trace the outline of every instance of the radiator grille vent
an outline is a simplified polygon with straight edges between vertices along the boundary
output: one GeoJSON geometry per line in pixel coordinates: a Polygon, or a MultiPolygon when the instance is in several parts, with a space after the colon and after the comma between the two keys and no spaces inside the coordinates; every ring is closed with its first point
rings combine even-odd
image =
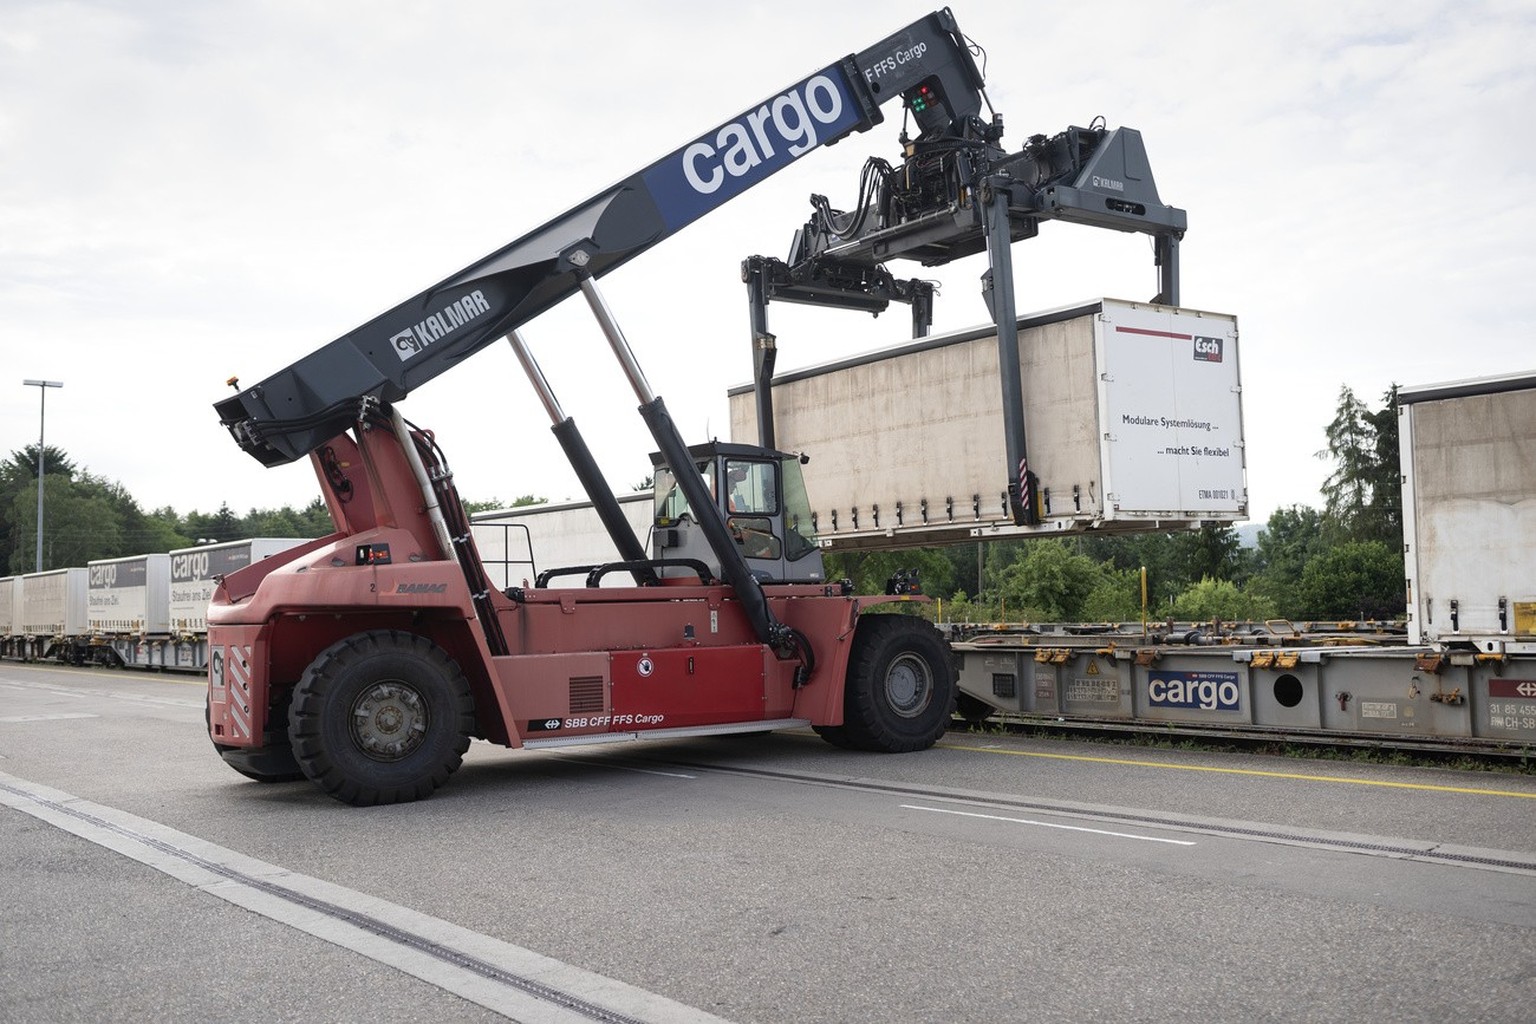
{"type": "Polygon", "coordinates": [[[992,687],[994,696],[1012,698],[1016,697],[1016,676],[1012,673],[993,673],[992,678],[992,687]]]}
{"type": "Polygon", "coordinates": [[[605,690],[603,677],[599,676],[571,677],[569,688],[569,706],[572,714],[602,712],[605,708],[605,690]]]}

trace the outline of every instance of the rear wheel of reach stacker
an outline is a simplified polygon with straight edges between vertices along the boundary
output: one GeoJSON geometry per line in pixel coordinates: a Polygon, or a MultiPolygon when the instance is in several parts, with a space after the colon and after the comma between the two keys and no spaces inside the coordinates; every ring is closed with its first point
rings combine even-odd
{"type": "Polygon", "coordinates": [[[926,620],[900,614],[875,614],[860,618],[849,663],[844,702],[844,724],[838,737],[822,735],[836,745],[881,752],[905,752],[929,748],[946,731],[955,710],[957,670],[948,648],[940,634],[926,620]]]}
{"type": "Polygon", "coordinates": [[[347,637],[323,651],[307,668],[293,693],[289,733],[295,757],[304,773],[331,797],[353,805],[387,804],[426,798],[459,767],[474,727],[473,701],[468,681],[452,658],[428,639],[400,630],[374,630],[347,637]]]}

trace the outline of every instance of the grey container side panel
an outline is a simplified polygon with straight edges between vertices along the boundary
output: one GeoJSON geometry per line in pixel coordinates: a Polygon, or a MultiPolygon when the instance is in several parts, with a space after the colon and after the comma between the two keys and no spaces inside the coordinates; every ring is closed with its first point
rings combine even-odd
{"type": "Polygon", "coordinates": [[[88,631],[88,577],[86,567],[76,567],[23,575],[22,580],[20,633],[30,636],[84,636],[88,631]]]}
{"type": "Polygon", "coordinates": [[[1003,495],[1007,487],[1004,440],[998,425],[998,365],[994,340],[980,339],[850,366],[840,372],[805,378],[775,388],[776,432],[782,446],[809,454],[805,476],[819,535],[826,539],[849,533],[921,527],[926,503],[929,527],[964,538],[974,525],[1005,518],[1003,495]]]}
{"type": "MultiPolygon", "coordinates": [[[[537,573],[554,568],[615,562],[622,558],[593,506],[588,502],[563,502],[489,511],[472,515],[471,528],[476,547],[491,583],[501,589],[533,581],[537,573]]],[[[648,550],[654,519],[654,495],[646,490],[618,496],[619,505],[636,536],[648,550]]],[[[633,578],[626,573],[612,573],[602,579],[603,587],[633,586],[633,578]]],[[[550,585],[557,587],[584,587],[583,575],[557,577],[550,585]]]]}
{"type": "Polygon", "coordinates": [[[20,634],[20,617],[22,596],[21,591],[21,576],[0,578],[0,637],[8,637],[20,634]]]}
{"type": "MultiPolygon", "coordinates": [[[[1003,431],[997,343],[995,335],[970,332],[948,340],[932,340],[794,375],[774,382],[775,433],[781,446],[811,456],[805,472],[820,537],[834,546],[859,534],[914,544],[968,539],[972,529],[1012,523],[1005,504],[1009,477],[1003,431]]],[[[1052,517],[1094,517],[1100,512],[1099,455],[1092,311],[1069,318],[1023,321],[1020,363],[1031,467],[1052,495],[1052,517]]],[[[738,439],[756,437],[755,409],[750,391],[735,391],[730,398],[732,437],[738,439]]]]}
{"type": "MultiPolygon", "coordinates": [[[[1028,329],[1020,338],[1020,382],[1024,400],[1029,468],[1036,473],[1043,496],[1048,498],[1047,519],[1102,518],[1105,513],[1103,463],[1100,440],[1102,425],[1098,382],[1104,371],[1096,341],[1095,317],[1091,315],[1028,329]]],[[[1001,386],[994,385],[992,431],[1001,438],[1001,386]]],[[[999,473],[1006,469],[999,458],[999,473]]]]}
{"type": "Polygon", "coordinates": [[[1403,444],[1405,531],[1415,641],[1445,642],[1490,640],[1530,642],[1536,639],[1536,524],[1536,388],[1525,388],[1410,402],[1401,408],[1400,440],[1403,444]]]}

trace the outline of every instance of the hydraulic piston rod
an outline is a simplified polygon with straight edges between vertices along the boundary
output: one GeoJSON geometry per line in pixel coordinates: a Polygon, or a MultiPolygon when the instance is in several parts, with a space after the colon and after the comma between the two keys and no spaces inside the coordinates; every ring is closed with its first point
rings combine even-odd
{"type": "MultiPolygon", "coordinates": [[[[552,422],[552,430],[620,555],[625,562],[644,562],[647,558],[645,548],[636,536],[618,503],[617,498],[602,473],[572,418],[566,415],[527,344],[517,330],[508,333],[507,339],[552,422]]],[[[638,583],[646,584],[655,582],[654,571],[636,571],[635,578],[638,583]]]]}
{"type": "MultiPolygon", "coordinates": [[[[589,275],[582,275],[579,285],[640,402],[639,412],[690,506],[695,509],[718,508],[700,475],[691,471],[692,459],[662,399],[654,394],[609,307],[589,275]]],[[[722,577],[731,585],[744,608],[760,642],[769,645],[783,658],[794,655],[793,633],[776,620],[759,583],[732,539],[721,514],[699,515],[699,525],[720,563],[722,577]]],[[[579,270],[585,263],[579,250],[570,254],[570,264],[579,270]]]]}

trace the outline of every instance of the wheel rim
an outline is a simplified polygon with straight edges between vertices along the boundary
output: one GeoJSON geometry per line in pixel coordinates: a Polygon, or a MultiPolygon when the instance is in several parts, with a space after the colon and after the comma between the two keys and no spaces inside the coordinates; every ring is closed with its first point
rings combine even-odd
{"type": "Polygon", "coordinates": [[[428,708],[420,693],[412,686],[396,679],[373,684],[362,692],[354,704],[350,720],[351,736],[358,749],[370,758],[379,761],[399,761],[417,750],[426,739],[428,724],[428,708]]]}
{"type": "Polygon", "coordinates": [[[931,700],[933,689],[933,677],[929,666],[925,660],[916,654],[904,653],[894,660],[886,672],[884,688],[888,706],[898,715],[904,718],[914,718],[923,712],[931,700]]]}

